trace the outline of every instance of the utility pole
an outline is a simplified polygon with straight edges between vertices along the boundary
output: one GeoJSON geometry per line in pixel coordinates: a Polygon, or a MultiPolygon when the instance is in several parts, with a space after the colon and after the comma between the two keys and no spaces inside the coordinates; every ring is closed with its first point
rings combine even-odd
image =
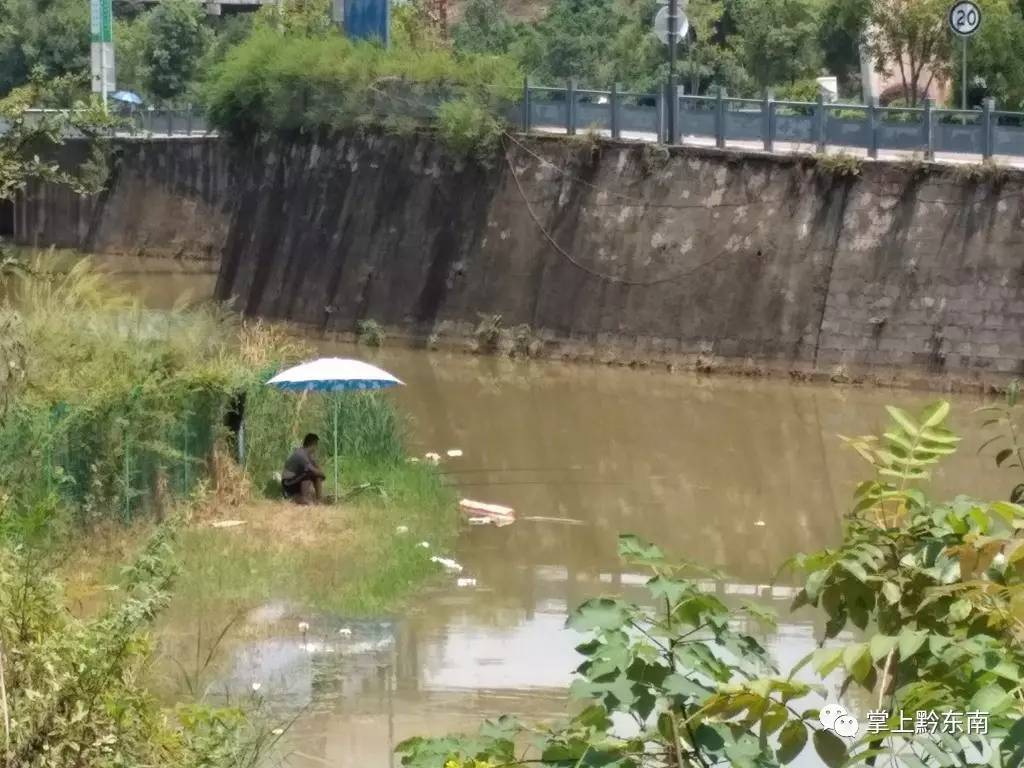
{"type": "Polygon", "coordinates": [[[676,69],[678,34],[679,8],[679,0],[669,0],[668,35],[669,58],[668,89],[667,98],[662,101],[667,105],[666,123],[668,131],[668,144],[675,142],[677,133],[676,118],[677,112],[676,69]]]}

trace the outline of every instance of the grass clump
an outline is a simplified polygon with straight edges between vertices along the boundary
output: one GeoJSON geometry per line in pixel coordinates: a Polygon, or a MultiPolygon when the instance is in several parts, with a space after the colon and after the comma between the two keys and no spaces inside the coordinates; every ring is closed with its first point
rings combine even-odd
{"type": "Polygon", "coordinates": [[[861,175],[864,162],[862,158],[843,152],[828,154],[820,154],[816,156],[817,168],[824,173],[836,177],[856,178],[861,175]]]}
{"type": "Polygon", "coordinates": [[[386,336],[384,329],[377,321],[370,319],[359,321],[357,327],[357,339],[360,344],[372,347],[379,347],[383,346],[386,336]]]}

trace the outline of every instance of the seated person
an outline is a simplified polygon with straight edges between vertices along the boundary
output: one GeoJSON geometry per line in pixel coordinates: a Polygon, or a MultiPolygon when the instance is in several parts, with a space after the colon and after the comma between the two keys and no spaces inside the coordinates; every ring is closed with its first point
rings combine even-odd
{"type": "Polygon", "coordinates": [[[297,447],[285,462],[282,474],[282,489],[285,496],[300,504],[311,504],[322,500],[322,487],[325,476],[315,459],[319,439],[316,434],[310,433],[304,437],[301,447],[297,447]]]}

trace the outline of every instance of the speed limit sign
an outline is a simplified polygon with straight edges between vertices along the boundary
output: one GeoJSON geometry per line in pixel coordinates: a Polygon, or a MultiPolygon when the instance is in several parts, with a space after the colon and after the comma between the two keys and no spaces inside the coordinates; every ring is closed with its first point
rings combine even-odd
{"type": "Polygon", "coordinates": [[[981,12],[979,8],[974,2],[966,1],[954,3],[949,13],[949,25],[953,32],[962,36],[969,36],[974,34],[981,25],[981,12]]]}

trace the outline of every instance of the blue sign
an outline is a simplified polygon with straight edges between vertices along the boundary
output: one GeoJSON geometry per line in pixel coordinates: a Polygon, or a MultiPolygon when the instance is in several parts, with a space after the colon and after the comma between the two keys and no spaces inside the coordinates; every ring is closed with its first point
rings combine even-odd
{"type": "Polygon", "coordinates": [[[389,12],[390,0],[344,0],[344,26],[345,34],[352,39],[375,40],[386,46],[389,40],[389,12]]]}

